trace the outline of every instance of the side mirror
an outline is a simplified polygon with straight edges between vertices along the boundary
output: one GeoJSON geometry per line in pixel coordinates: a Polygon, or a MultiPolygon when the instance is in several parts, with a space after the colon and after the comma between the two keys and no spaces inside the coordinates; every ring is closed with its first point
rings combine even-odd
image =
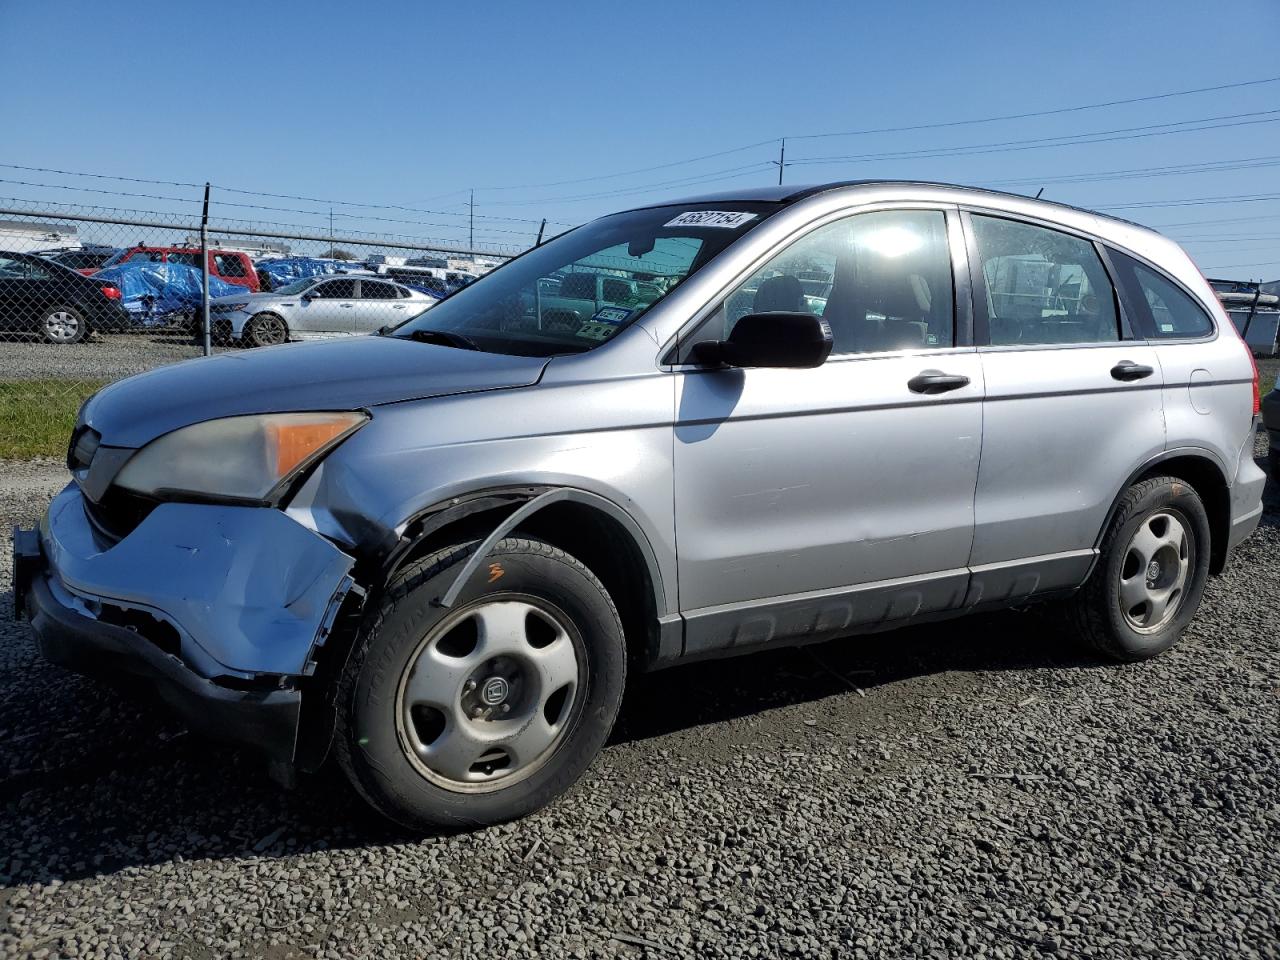
{"type": "Polygon", "coordinates": [[[734,367],[789,368],[811,368],[821,366],[831,353],[833,342],[830,327],[823,318],[806,312],[769,312],[747,315],[738,320],[727,340],[697,343],[693,349],[693,358],[700,363],[729,365],[734,367]]]}
{"type": "Polygon", "coordinates": [[[307,292],[302,295],[301,300],[305,302],[309,302],[313,300],[318,298],[318,294],[311,292],[307,292]]]}

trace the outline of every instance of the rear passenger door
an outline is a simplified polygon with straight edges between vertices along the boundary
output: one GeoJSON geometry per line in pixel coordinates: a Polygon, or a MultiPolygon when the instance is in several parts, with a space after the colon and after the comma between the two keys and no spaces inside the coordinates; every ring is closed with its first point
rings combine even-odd
{"type": "Polygon", "coordinates": [[[1097,538],[1116,495],[1134,469],[1164,449],[1165,435],[1161,391],[1163,379],[1153,346],[1134,335],[1101,246],[1085,235],[1005,215],[969,211],[964,215],[974,290],[975,334],[986,386],[969,602],[1000,600],[1079,585],[1091,565],[1097,538]]]}
{"type": "Polygon", "coordinates": [[[370,279],[359,280],[359,298],[358,307],[355,312],[353,332],[372,334],[385,325],[393,325],[400,322],[407,314],[407,303],[402,297],[402,288],[390,282],[370,279]]]}

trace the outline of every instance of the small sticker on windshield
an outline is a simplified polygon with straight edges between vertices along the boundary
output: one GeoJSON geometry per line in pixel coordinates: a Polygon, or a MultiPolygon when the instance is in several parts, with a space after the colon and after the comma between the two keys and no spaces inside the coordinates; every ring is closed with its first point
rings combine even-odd
{"type": "Polygon", "coordinates": [[[619,325],[626,321],[632,311],[628,309],[619,307],[605,307],[601,309],[591,318],[591,322],[619,325]]]}
{"type": "Polygon", "coordinates": [[[685,226],[712,227],[734,229],[743,225],[756,218],[758,214],[743,212],[715,211],[690,211],[680,214],[663,225],[668,228],[685,226]]]}

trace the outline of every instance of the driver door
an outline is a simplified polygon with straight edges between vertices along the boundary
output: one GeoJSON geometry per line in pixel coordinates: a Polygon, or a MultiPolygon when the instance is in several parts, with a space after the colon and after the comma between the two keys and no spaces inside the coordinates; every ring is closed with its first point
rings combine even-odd
{"type": "Polygon", "coordinates": [[[686,653],[695,654],[792,638],[838,634],[962,605],[967,585],[982,426],[983,372],[970,339],[967,292],[958,312],[950,236],[960,236],[957,213],[947,208],[865,212],[823,225],[785,248],[731,292],[693,339],[722,339],[745,313],[810,310],[826,318],[836,341],[831,357],[816,369],[695,369],[691,364],[678,371],[674,461],[679,600],[686,622],[686,653]],[[948,377],[944,391],[917,379],[926,371],[948,377]]]}

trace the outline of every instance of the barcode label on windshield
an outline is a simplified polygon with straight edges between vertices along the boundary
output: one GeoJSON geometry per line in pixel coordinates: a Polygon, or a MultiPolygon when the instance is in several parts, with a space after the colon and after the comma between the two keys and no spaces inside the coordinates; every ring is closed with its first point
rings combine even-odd
{"type": "Polygon", "coordinates": [[[729,228],[733,229],[741,226],[756,218],[758,214],[743,212],[711,211],[690,211],[681,214],[664,224],[666,228],[687,226],[729,228]]]}

